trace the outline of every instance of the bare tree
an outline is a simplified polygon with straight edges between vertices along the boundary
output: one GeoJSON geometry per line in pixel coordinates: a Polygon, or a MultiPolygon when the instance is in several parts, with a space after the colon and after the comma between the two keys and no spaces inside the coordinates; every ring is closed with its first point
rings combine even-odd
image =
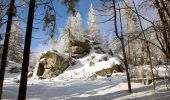
{"type": "Polygon", "coordinates": [[[128,62],[132,64],[134,64],[133,58],[134,56],[133,57],[134,53],[135,55],[134,48],[137,48],[137,46],[134,46],[137,41],[138,43],[140,42],[136,40],[132,41],[131,42],[131,38],[135,35],[135,30],[136,32],[139,28],[137,17],[133,12],[134,11],[130,11],[132,10],[128,8],[132,6],[132,4],[131,0],[125,0],[127,1],[127,5],[129,5],[129,7],[127,7],[124,3],[124,9],[125,7],[124,11],[126,22],[126,31],[127,39],[128,53],[128,62]]]}
{"type": "MultiPolygon", "coordinates": [[[[155,85],[154,76],[152,63],[150,50],[148,41],[143,28],[140,17],[137,15],[139,21],[140,27],[141,28],[144,39],[144,41],[147,51],[149,57],[150,65],[152,76],[153,84],[155,90],[155,85]]],[[[138,11],[136,7],[136,5],[134,1],[135,0],[132,0],[135,11],[138,13],[138,11]]]]}
{"type": "MultiPolygon", "coordinates": [[[[125,43],[122,30],[121,28],[121,34],[119,35],[118,29],[118,25],[117,14],[118,16],[117,11],[116,4],[120,2],[119,1],[113,0],[100,0],[102,3],[102,7],[96,10],[102,13],[98,15],[101,16],[105,16],[103,17],[107,16],[107,19],[99,23],[105,23],[109,21],[113,21],[114,23],[114,30],[117,37],[120,41],[121,43],[121,47],[123,54],[125,68],[127,77],[128,85],[128,91],[131,93],[132,92],[131,87],[130,77],[129,73],[128,64],[126,56],[125,47],[125,43]]],[[[120,22],[121,23],[122,25],[122,22],[120,22]]],[[[121,19],[119,20],[121,21],[121,19]]],[[[121,27],[122,29],[122,26],[121,27]]]]}
{"type": "Polygon", "coordinates": [[[128,65],[125,49],[124,37],[123,34],[122,25],[121,12],[120,7],[118,4],[119,9],[119,13],[121,28],[121,36],[119,36],[117,24],[117,15],[116,4],[115,0],[113,0],[113,4],[114,14],[114,19],[115,33],[117,37],[121,42],[123,55],[125,68],[126,72],[127,79],[128,83],[128,87],[129,93],[132,93],[131,86],[130,77],[128,69],[129,71],[128,66],[128,65]]]}
{"type": "Polygon", "coordinates": [[[169,24],[167,18],[165,14],[166,12],[169,18],[170,17],[169,14],[169,13],[168,9],[164,6],[164,2],[161,0],[161,2],[163,6],[162,8],[159,1],[160,0],[155,0],[155,5],[158,11],[158,14],[160,18],[162,26],[163,26],[162,34],[165,44],[165,48],[166,46],[165,50],[165,54],[167,57],[167,59],[170,59],[170,34],[169,36],[170,32],[170,24],[169,26],[170,22],[169,24]]]}

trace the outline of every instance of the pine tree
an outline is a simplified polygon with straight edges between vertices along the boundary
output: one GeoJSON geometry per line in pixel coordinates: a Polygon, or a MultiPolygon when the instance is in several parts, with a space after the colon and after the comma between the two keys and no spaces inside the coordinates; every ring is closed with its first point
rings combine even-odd
{"type": "Polygon", "coordinates": [[[68,33],[69,33],[74,36],[74,38],[81,40],[82,34],[83,36],[83,30],[81,26],[82,24],[81,14],[80,16],[79,11],[78,13],[77,11],[76,16],[70,15],[68,18],[67,24],[64,30],[68,33]]]}
{"type": "Polygon", "coordinates": [[[17,21],[18,18],[15,19],[17,20],[13,22],[11,29],[10,41],[8,42],[10,42],[9,46],[9,50],[8,59],[15,62],[20,63],[22,62],[22,56],[23,44],[22,46],[23,42],[22,35],[21,36],[20,29],[20,25],[19,21],[17,21]]]}
{"type": "Polygon", "coordinates": [[[97,29],[96,21],[95,17],[94,13],[95,15],[95,12],[93,8],[93,5],[91,4],[89,9],[88,18],[88,23],[87,21],[88,25],[88,35],[93,41],[97,42],[101,42],[101,38],[99,32],[100,34],[99,29],[97,29]]]}

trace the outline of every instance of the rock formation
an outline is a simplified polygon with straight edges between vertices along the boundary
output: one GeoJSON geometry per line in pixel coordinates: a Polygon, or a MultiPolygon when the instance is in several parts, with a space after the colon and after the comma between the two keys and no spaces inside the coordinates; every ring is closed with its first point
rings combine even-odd
{"type": "Polygon", "coordinates": [[[111,76],[113,72],[123,72],[123,67],[120,65],[116,65],[118,64],[114,65],[110,68],[103,69],[96,72],[95,71],[96,75],[106,77],[110,77],[111,76]]]}
{"type": "Polygon", "coordinates": [[[68,53],[70,53],[73,58],[79,58],[83,57],[88,54],[90,53],[91,48],[88,40],[83,41],[73,40],[74,39],[70,40],[70,42],[66,48],[65,47],[65,52],[68,53]]]}
{"type": "Polygon", "coordinates": [[[33,77],[37,77],[37,76],[41,78],[49,78],[57,76],[67,69],[69,66],[69,60],[61,55],[56,51],[55,52],[53,51],[47,51],[42,53],[41,52],[40,58],[37,62],[36,66],[34,70],[33,77]]]}

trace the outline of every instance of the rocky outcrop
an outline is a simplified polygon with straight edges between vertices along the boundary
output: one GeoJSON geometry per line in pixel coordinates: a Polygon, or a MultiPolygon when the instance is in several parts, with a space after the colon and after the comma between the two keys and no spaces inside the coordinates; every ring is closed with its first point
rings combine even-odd
{"type": "Polygon", "coordinates": [[[66,48],[65,49],[66,54],[67,53],[71,53],[71,56],[74,58],[80,58],[90,53],[90,50],[91,48],[88,40],[82,41],[74,40],[70,40],[70,42],[66,48]]]}
{"type": "Polygon", "coordinates": [[[111,73],[118,72],[123,72],[123,67],[120,65],[116,65],[118,64],[114,65],[110,68],[103,69],[96,72],[95,71],[96,75],[105,77],[109,77],[113,74],[111,73]]]}
{"type": "Polygon", "coordinates": [[[36,67],[33,74],[34,77],[37,76],[41,78],[49,78],[58,76],[60,74],[68,68],[69,64],[69,60],[66,58],[65,58],[59,54],[59,53],[55,51],[56,52],[52,51],[48,51],[41,53],[40,58],[37,62],[36,67]]]}
{"type": "Polygon", "coordinates": [[[108,69],[103,69],[99,71],[95,72],[97,76],[110,77],[111,76],[113,72],[112,68],[106,68],[108,69]]]}

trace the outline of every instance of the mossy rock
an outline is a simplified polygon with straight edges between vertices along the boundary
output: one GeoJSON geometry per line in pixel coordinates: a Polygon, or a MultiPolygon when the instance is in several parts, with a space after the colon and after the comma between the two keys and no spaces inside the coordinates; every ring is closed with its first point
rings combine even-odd
{"type": "Polygon", "coordinates": [[[103,69],[94,73],[96,73],[96,75],[106,77],[111,76],[113,72],[113,69],[111,68],[106,68],[108,69],[103,69]]]}

